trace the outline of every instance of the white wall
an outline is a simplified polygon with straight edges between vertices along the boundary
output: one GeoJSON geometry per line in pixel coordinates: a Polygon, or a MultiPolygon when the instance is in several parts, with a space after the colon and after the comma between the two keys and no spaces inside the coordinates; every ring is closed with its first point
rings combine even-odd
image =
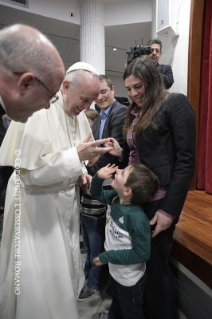
{"type": "MultiPolygon", "coordinates": [[[[178,1],[179,5],[179,36],[175,38],[171,37],[167,38],[156,34],[156,0],[152,0],[152,28],[151,37],[153,38],[158,37],[162,41],[163,47],[163,53],[161,57],[159,62],[162,64],[171,64],[173,72],[175,81],[173,85],[169,90],[171,92],[179,92],[187,95],[187,88],[188,66],[188,52],[189,36],[190,14],[190,10],[191,0],[184,0],[178,1]]],[[[106,73],[106,75],[110,77],[114,84],[116,92],[114,93],[118,96],[124,96],[128,97],[121,74],[120,76],[116,76],[106,73]]]]}
{"type": "Polygon", "coordinates": [[[106,71],[106,76],[110,78],[113,83],[115,90],[115,96],[123,97],[127,97],[128,98],[127,90],[126,90],[122,75],[120,75],[112,74],[112,72],[108,73],[106,71]]]}
{"type": "Polygon", "coordinates": [[[135,23],[146,22],[152,21],[152,15],[151,0],[116,0],[117,1],[112,0],[108,0],[104,2],[104,6],[105,20],[104,22],[105,26],[114,25],[118,25],[135,23]]]}
{"type": "MultiPolygon", "coordinates": [[[[190,8],[191,0],[170,0],[173,1],[177,1],[180,7],[179,14],[179,37],[175,38],[166,38],[161,36],[157,36],[162,40],[163,46],[163,54],[160,60],[160,63],[171,64],[173,71],[175,82],[170,91],[175,92],[181,92],[187,95],[188,51],[189,31],[190,13],[190,8]]],[[[42,16],[40,23],[46,33],[50,30],[44,29],[48,27],[48,22],[44,21],[45,17],[56,19],[54,24],[49,25],[49,28],[53,31],[52,34],[57,34],[58,30],[57,21],[63,21],[68,25],[64,33],[63,31],[63,37],[68,35],[74,38],[77,38],[80,21],[80,0],[29,0],[29,8],[27,9],[15,5],[11,5],[0,0],[1,6],[8,6],[38,15],[42,16]],[[69,27],[68,22],[74,23],[76,27],[69,27]],[[69,17],[71,12],[75,14],[74,18],[69,17]]],[[[116,25],[116,36],[119,37],[119,26],[126,24],[126,28],[134,28],[134,24],[152,20],[152,28],[151,33],[152,37],[156,37],[156,0],[105,0],[104,4],[105,12],[105,20],[106,30],[111,28],[110,25],[116,25]]],[[[115,84],[118,95],[127,96],[121,75],[119,76],[114,76],[115,84]]],[[[125,45],[128,37],[126,37],[127,31],[122,35],[125,45]]],[[[134,39],[130,39],[130,45],[134,45],[134,39]]],[[[143,31],[141,29],[141,39],[143,35],[143,31]]],[[[116,40],[113,44],[109,45],[116,45],[116,40]]],[[[3,21],[2,19],[2,24],[7,24],[3,21]]],[[[108,30],[106,33],[110,33],[108,30]]]]}
{"type": "MultiPolygon", "coordinates": [[[[105,3],[105,25],[109,24],[115,21],[120,24],[127,21],[120,13],[120,4],[125,10],[128,8],[125,13],[128,20],[131,15],[135,20],[140,18],[140,21],[144,21],[143,13],[145,13],[148,21],[150,16],[148,12],[150,4],[152,6],[151,10],[152,20],[152,28],[151,37],[153,38],[158,37],[162,41],[163,47],[162,51],[163,53],[159,62],[162,64],[171,64],[175,82],[169,90],[171,92],[179,92],[187,95],[188,60],[189,31],[190,19],[190,10],[191,0],[170,0],[172,1],[176,1],[179,9],[179,37],[168,37],[168,38],[156,34],[156,0],[148,1],[142,1],[132,0],[136,6],[132,5],[130,9],[127,5],[127,3],[132,4],[125,0],[121,1],[117,1],[112,5],[112,0],[105,3]],[[142,9],[138,6],[142,4],[142,9]],[[131,10],[133,10],[133,15],[131,11],[131,10]]],[[[117,96],[128,96],[121,76],[116,76],[106,73],[114,83],[117,96]]]]}
{"type": "Polygon", "coordinates": [[[80,24],[80,0],[44,0],[46,1],[40,0],[29,0],[29,8],[25,8],[21,6],[11,4],[7,2],[0,1],[0,5],[4,5],[17,9],[32,13],[47,17],[56,19],[68,22],[71,22],[75,24],[80,24]],[[71,12],[76,14],[75,15],[73,18],[70,14],[71,12]]]}
{"type": "MultiPolygon", "coordinates": [[[[106,0],[104,3],[104,14],[105,26],[114,25],[130,24],[133,23],[147,22],[152,20],[151,4],[151,0],[106,0]]],[[[0,1],[0,4],[4,5],[21,10],[47,17],[69,22],[80,25],[80,0],[29,0],[29,8],[24,8],[24,7],[11,4],[0,1]],[[71,17],[70,12],[74,13],[74,17],[71,17]]]]}
{"type": "Polygon", "coordinates": [[[191,0],[184,0],[178,1],[179,5],[179,36],[174,38],[175,37],[168,37],[168,38],[156,34],[156,0],[152,0],[152,11],[153,15],[152,32],[152,38],[155,37],[159,38],[162,41],[163,47],[162,51],[163,53],[160,59],[159,63],[164,64],[170,64],[172,67],[175,82],[169,90],[171,92],[179,92],[187,95],[187,88],[188,66],[188,52],[189,36],[190,14],[190,10],[191,0]]]}

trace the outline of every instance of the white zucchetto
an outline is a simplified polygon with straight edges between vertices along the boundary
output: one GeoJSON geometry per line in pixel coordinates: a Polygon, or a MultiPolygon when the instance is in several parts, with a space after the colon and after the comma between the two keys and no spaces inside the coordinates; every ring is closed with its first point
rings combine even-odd
{"type": "Polygon", "coordinates": [[[66,74],[76,70],[83,70],[91,72],[97,75],[99,75],[96,70],[92,65],[85,62],[78,62],[74,64],[70,67],[69,68],[66,72],[66,74]]]}

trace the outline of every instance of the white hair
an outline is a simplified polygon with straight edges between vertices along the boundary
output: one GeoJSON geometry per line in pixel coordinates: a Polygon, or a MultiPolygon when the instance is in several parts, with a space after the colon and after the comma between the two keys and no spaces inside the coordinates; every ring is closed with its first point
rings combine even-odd
{"type": "Polygon", "coordinates": [[[64,78],[64,80],[67,80],[71,82],[74,87],[83,81],[82,80],[82,79],[84,72],[87,72],[98,78],[99,78],[97,74],[91,71],[80,69],[72,71],[68,73],[67,72],[64,78]]]}

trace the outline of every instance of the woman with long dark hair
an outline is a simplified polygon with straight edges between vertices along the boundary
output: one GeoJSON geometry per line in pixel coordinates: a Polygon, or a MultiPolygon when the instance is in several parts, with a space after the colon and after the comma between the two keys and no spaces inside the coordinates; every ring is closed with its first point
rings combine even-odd
{"type": "Polygon", "coordinates": [[[145,305],[146,317],[152,319],[173,319],[175,316],[172,276],[168,261],[172,249],[173,239],[173,233],[184,203],[193,175],[195,164],[195,117],[193,109],[188,99],[185,95],[178,93],[168,93],[164,87],[163,81],[157,69],[148,56],[141,56],[130,63],[126,69],[123,76],[131,103],[127,111],[127,116],[123,131],[125,140],[123,150],[119,145],[116,140],[112,139],[110,144],[113,145],[113,149],[112,154],[120,157],[122,162],[127,166],[135,162],[139,162],[145,165],[153,171],[158,177],[160,181],[160,188],[156,195],[147,203],[143,205],[144,210],[150,221],[152,228],[152,235],[151,256],[147,264],[147,279],[145,295],[145,305]]]}

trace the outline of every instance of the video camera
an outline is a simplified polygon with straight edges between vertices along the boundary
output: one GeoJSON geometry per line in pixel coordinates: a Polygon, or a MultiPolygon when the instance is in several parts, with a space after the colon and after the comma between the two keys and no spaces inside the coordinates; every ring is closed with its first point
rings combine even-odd
{"type": "Polygon", "coordinates": [[[134,47],[130,47],[132,48],[126,52],[128,55],[127,60],[127,64],[128,64],[134,59],[141,56],[142,55],[150,55],[153,51],[153,49],[149,46],[138,45],[134,47]]]}

